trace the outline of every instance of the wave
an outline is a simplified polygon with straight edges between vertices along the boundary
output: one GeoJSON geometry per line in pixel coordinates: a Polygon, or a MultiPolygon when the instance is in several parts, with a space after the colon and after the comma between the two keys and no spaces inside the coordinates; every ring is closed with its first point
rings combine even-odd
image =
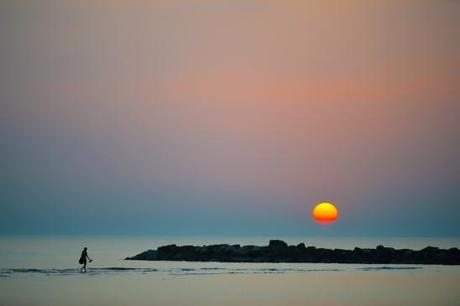
{"type": "MultiPolygon", "coordinates": [[[[14,268],[8,269],[0,269],[0,277],[9,277],[17,275],[34,275],[57,276],[80,275],[108,275],[130,273],[146,274],[151,273],[164,273],[175,276],[186,275],[208,275],[231,274],[285,274],[300,273],[323,272],[333,272],[348,271],[351,269],[325,268],[316,269],[312,268],[224,268],[214,267],[192,268],[167,268],[163,269],[151,268],[117,267],[107,267],[103,268],[88,268],[87,273],[82,273],[79,268],[51,269],[24,268],[18,269],[14,268]]],[[[405,270],[409,270],[422,269],[422,267],[406,266],[397,267],[393,266],[370,266],[368,267],[360,267],[354,269],[361,271],[405,270]]]]}
{"type": "Polygon", "coordinates": [[[261,268],[257,269],[237,268],[230,269],[222,268],[205,268],[191,269],[185,268],[187,269],[180,269],[172,272],[171,274],[176,275],[204,275],[227,274],[273,274],[296,273],[319,272],[332,272],[343,271],[338,269],[306,269],[284,268],[261,268]]]}
{"type": "MultiPolygon", "coordinates": [[[[53,269],[46,269],[26,268],[16,269],[0,269],[0,277],[6,277],[17,274],[35,274],[50,275],[77,275],[82,274],[79,268],[53,269]]],[[[100,275],[117,273],[124,272],[129,272],[146,273],[155,272],[159,270],[152,268],[140,268],[118,267],[108,267],[106,268],[88,268],[86,274],[93,275],[100,275]]]]}
{"type": "Polygon", "coordinates": [[[374,271],[391,270],[411,270],[422,269],[422,267],[408,266],[403,266],[399,267],[393,266],[382,266],[378,267],[370,267],[358,268],[359,270],[366,271],[374,271]]]}

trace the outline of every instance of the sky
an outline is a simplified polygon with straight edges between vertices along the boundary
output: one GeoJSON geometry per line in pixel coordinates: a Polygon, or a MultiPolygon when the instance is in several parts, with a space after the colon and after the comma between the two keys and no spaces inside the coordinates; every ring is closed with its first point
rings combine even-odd
{"type": "Polygon", "coordinates": [[[153,1],[133,0],[2,0],[0,6],[0,234],[228,235],[269,236],[460,236],[460,2],[449,0],[332,1],[184,0],[153,1]],[[310,215],[314,204],[324,201],[335,202],[340,212],[339,221],[327,226],[315,224],[310,215]]]}

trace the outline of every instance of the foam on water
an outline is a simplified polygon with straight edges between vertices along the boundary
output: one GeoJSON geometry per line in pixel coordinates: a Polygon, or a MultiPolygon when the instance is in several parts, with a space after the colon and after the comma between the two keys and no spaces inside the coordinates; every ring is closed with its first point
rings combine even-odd
{"type": "Polygon", "coordinates": [[[390,270],[412,270],[421,269],[424,267],[408,266],[403,266],[399,267],[393,266],[381,266],[377,267],[370,267],[358,268],[359,270],[368,271],[373,271],[390,270]]]}
{"type": "Polygon", "coordinates": [[[361,271],[401,270],[412,270],[421,269],[424,267],[406,266],[397,267],[393,266],[383,266],[371,267],[355,267],[350,269],[344,268],[343,269],[337,268],[224,268],[214,267],[192,268],[171,268],[167,269],[147,268],[123,267],[88,268],[87,273],[82,273],[79,268],[72,268],[56,269],[52,268],[46,269],[26,268],[16,269],[18,268],[4,269],[0,269],[0,277],[8,277],[20,275],[33,275],[56,276],[83,275],[99,276],[119,274],[136,273],[144,274],[151,273],[165,273],[171,275],[208,275],[231,274],[274,274],[297,273],[322,272],[335,272],[356,270],[361,271]]]}

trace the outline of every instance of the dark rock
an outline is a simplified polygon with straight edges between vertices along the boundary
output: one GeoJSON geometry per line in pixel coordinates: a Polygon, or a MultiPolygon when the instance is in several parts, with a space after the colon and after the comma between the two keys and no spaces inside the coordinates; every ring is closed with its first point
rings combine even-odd
{"type": "Polygon", "coordinates": [[[305,243],[301,243],[296,246],[288,246],[284,241],[271,239],[268,246],[258,246],[250,245],[246,246],[222,244],[203,246],[177,246],[174,244],[160,247],[156,250],[149,250],[132,257],[125,258],[128,260],[168,260],[201,261],[240,262],[292,262],[331,263],[402,264],[441,264],[460,265],[460,251],[457,247],[445,250],[430,246],[418,251],[407,249],[397,249],[386,247],[380,245],[373,249],[368,249],[354,248],[353,250],[317,248],[313,246],[305,247],[305,243]]]}
{"type": "Polygon", "coordinates": [[[284,248],[288,247],[287,243],[281,240],[270,240],[269,243],[269,247],[276,248],[284,248]]]}
{"type": "Polygon", "coordinates": [[[157,253],[157,251],[153,250],[148,250],[144,252],[132,257],[128,257],[124,259],[126,260],[158,260],[157,253]]]}

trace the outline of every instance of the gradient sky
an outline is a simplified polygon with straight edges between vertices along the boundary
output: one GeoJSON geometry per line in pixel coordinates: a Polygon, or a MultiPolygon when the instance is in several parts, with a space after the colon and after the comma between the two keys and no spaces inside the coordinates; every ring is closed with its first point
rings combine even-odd
{"type": "Polygon", "coordinates": [[[0,233],[211,235],[303,235],[460,236],[460,2],[451,0],[411,1],[309,1],[169,0],[159,1],[125,0],[1,0],[0,5],[0,233]],[[328,227],[313,223],[309,213],[316,202],[333,201],[340,209],[340,220],[328,227]]]}

